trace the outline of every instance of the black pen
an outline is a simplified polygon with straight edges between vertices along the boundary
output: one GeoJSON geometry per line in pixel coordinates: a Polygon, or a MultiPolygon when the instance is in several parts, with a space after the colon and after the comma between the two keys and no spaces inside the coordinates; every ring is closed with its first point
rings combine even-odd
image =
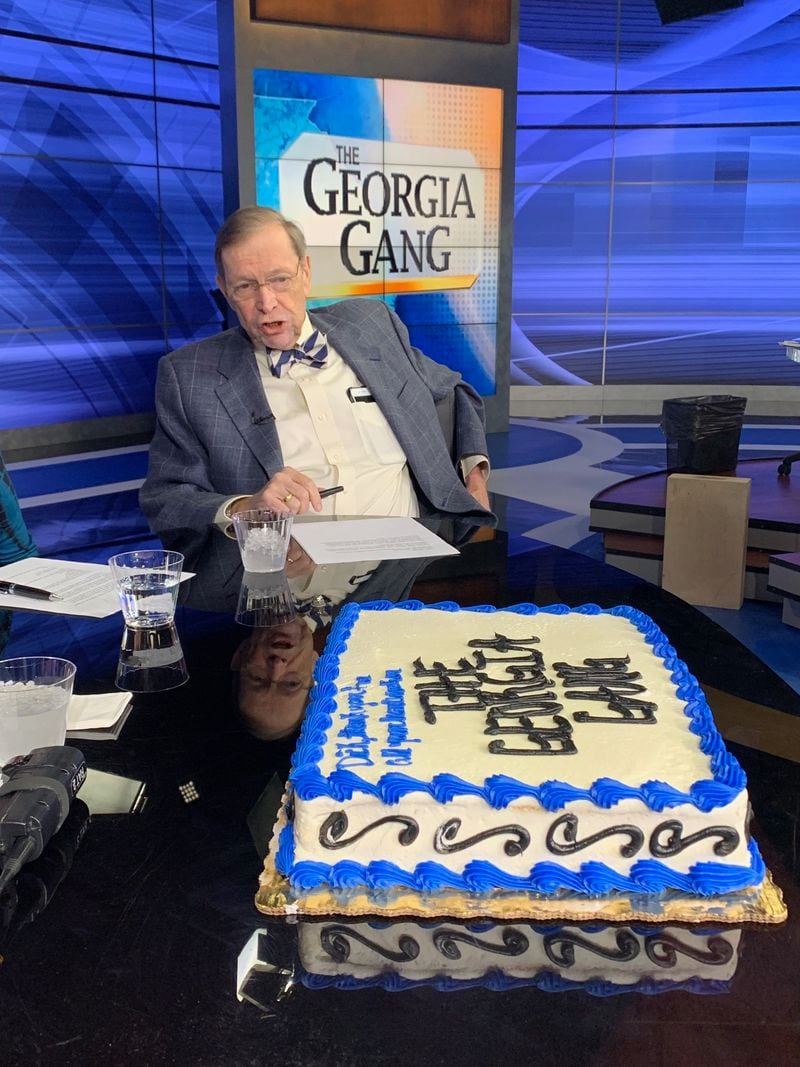
{"type": "Polygon", "coordinates": [[[18,583],[0,580],[0,594],[17,595],[23,597],[29,597],[37,599],[52,600],[62,600],[63,597],[55,593],[18,583]]]}
{"type": "Polygon", "coordinates": [[[325,498],[343,491],[345,487],[340,485],[332,487],[326,489],[320,490],[320,498],[325,498]]]}

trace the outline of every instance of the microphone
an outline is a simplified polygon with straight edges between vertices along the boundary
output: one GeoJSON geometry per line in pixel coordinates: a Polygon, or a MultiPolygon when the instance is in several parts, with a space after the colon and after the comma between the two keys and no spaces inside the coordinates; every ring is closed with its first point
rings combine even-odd
{"type": "Polygon", "coordinates": [[[251,415],[251,423],[254,425],[260,425],[268,421],[272,418],[272,415],[266,415],[258,416],[254,411],[251,415]]]}

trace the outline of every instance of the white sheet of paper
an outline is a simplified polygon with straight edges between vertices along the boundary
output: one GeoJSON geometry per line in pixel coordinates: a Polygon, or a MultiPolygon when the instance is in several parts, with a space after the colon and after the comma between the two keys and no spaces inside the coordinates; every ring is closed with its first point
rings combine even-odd
{"type": "MultiPolygon", "coordinates": [[[[0,593],[0,608],[35,611],[65,615],[104,618],[121,610],[113,578],[107,564],[100,564],[29,557],[0,568],[0,580],[17,582],[59,594],[63,600],[41,600],[28,597],[0,593]]],[[[194,576],[193,572],[183,572],[181,582],[194,576]]]]}
{"type": "Polygon", "coordinates": [[[458,555],[459,551],[413,519],[414,518],[370,518],[336,521],[297,522],[293,527],[292,536],[318,565],[333,563],[356,562],[367,560],[406,559],[458,555]]]}

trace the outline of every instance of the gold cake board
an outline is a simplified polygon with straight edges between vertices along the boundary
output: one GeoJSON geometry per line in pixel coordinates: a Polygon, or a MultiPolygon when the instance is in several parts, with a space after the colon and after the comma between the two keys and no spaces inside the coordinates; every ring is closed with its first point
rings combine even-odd
{"type": "Polygon", "coordinates": [[[480,895],[451,891],[423,894],[404,889],[390,896],[354,891],[343,894],[323,887],[304,894],[293,892],[287,879],[276,870],[274,859],[278,836],[286,821],[283,804],[279,812],[269,852],[265,860],[255,904],[260,913],[274,917],[301,918],[336,916],[354,918],[362,917],[478,920],[482,919],[589,922],[710,923],[780,923],[786,920],[788,912],[781,892],[768,870],[761,886],[723,897],[692,897],[679,893],[654,899],[631,898],[623,894],[593,898],[546,896],[532,893],[503,891],[480,895]]]}

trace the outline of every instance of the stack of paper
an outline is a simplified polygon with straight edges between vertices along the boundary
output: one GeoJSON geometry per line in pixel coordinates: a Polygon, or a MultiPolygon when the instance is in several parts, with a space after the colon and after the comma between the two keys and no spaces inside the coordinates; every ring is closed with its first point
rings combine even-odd
{"type": "Polygon", "coordinates": [[[132,707],[131,695],[127,693],[110,693],[106,694],[73,695],[68,706],[67,717],[67,739],[100,740],[117,740],[132,707]]]}

